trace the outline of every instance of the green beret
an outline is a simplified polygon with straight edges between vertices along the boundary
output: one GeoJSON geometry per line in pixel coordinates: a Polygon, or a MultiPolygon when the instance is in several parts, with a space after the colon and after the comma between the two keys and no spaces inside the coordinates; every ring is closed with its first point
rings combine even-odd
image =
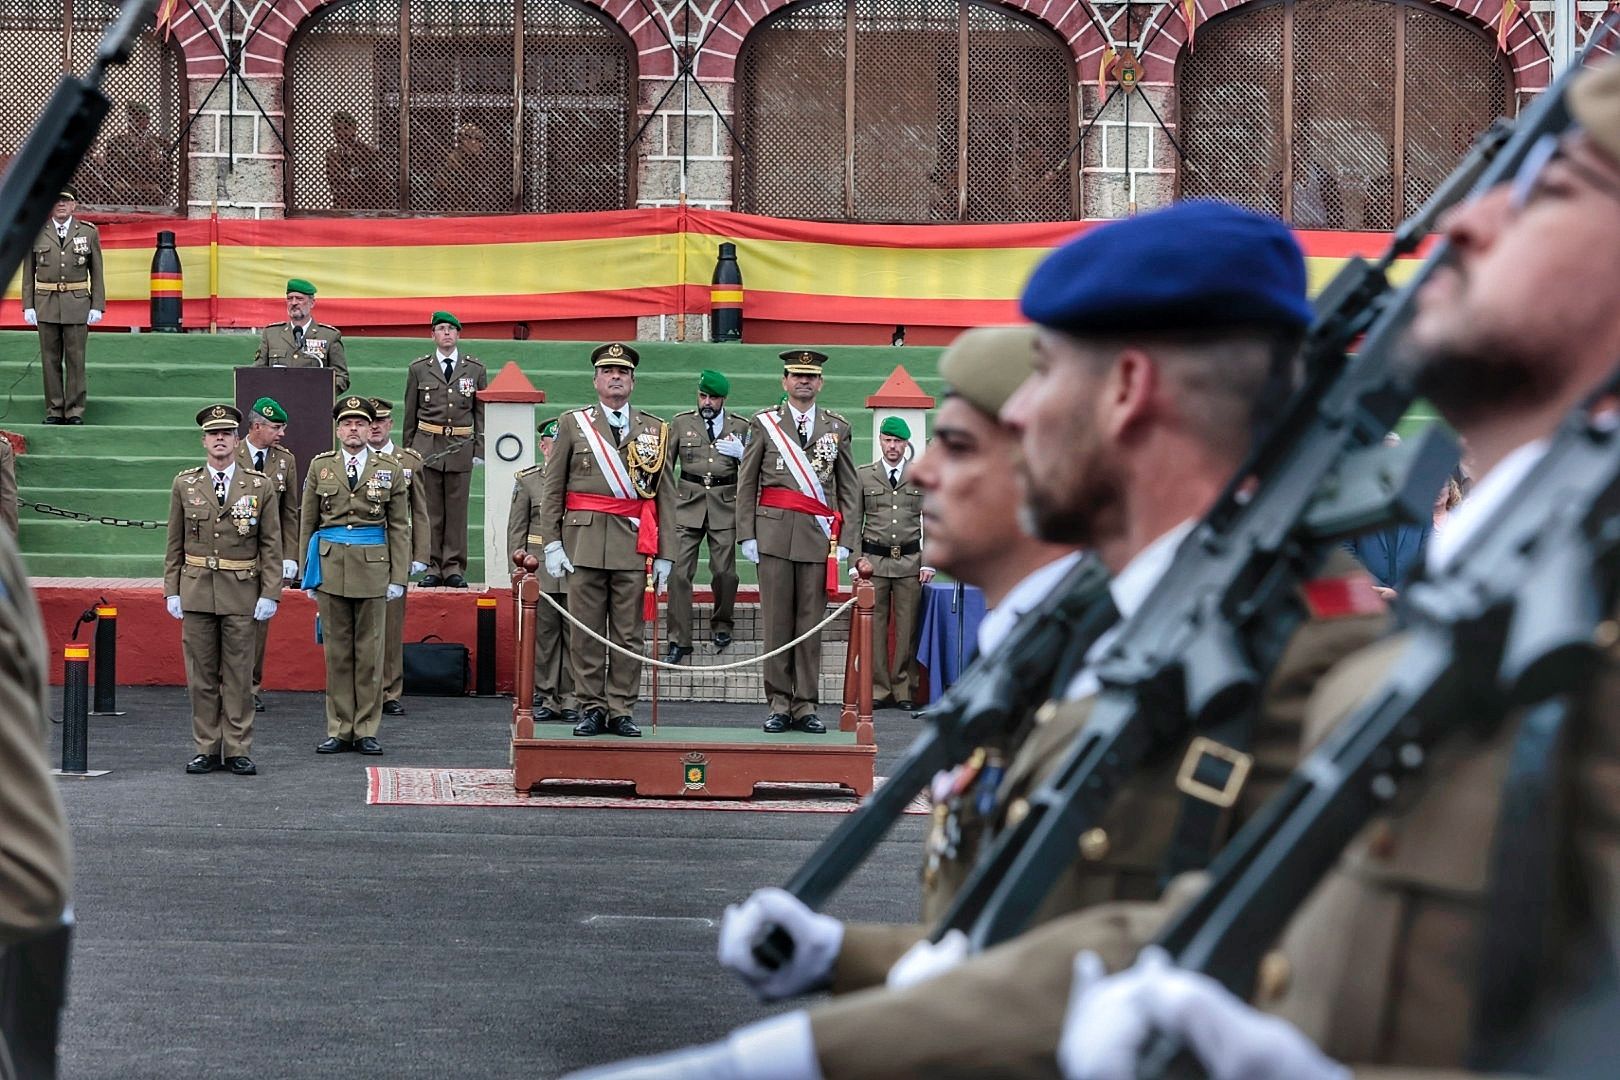
{"type": "Polygon", "coordinates": [[[702,393],[723,398],[729,396],[730,388],[729,380],[724,374],[711,370],[705,369],[700,374],[698,384],[698,390],[702,393]]]}
{"type": "Polygon", "coordinates": [[[880,434],[908,440],[912,437],[910,428],[902,418],[891,415],[883,420],[880,426],[880,434]]]}
{"type": "Polygon", "coordinates": [[[286,293],[299,293],[313,298],[317,291],[315,285],[304,279],[293,278],[288,280],[286,287],[286,293]]]}
{"type": "Polygon", "coordinates": [[[558,419],[553,418],[543,422],[537,429],[540,437],[545,438],[555,438],[557,434],[559,425],[558,419]]]}
{"type": "Polygon", "coordinates": [[[441,323],[447,323],[453,326],[459,331],[462,327],[462,325],[457,317],[449,311],[435,311],[430,322],[430,327],[436,326],[441,323]]]}
{"type": "Polygon", "coordinates": [[[251,411],[254,415],[276,423],[287,423],[289,418],[282,406],[276,401],[269,397],[261,397],[252,404],[251,411]]]}

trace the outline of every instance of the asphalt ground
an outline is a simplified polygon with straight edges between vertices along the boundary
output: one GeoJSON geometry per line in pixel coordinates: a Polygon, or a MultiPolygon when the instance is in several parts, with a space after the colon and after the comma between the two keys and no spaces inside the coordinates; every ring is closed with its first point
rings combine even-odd
{"type": "MultiPolygon", "coordinates": [[[[762,885],[783,883],[841,818],[832,814],[579,809],[366,806],[365,766],[502,767],[507,764],[508,699],[406,699],[407,716],[383,718],[384,757],[314,754],[325,727],[321,694],[269,693],[255,728],[256,777],[183,774],[192,752],[187,696],[181,688],[129,688],[117,694],[123,717],[91,717],[89,765],[110,775],[61,783],[75,847],[74,903],[78,921],[61,1050],[64,1080],[171,1078],[550,1077],[573,1068],[713,1038],[771,1012],[714,961],[718,919],[724,906],[762,885]]],[[[914,920],[923,818],[905,818],[828,910],[853,920],[914,920]]],[[[752,706],[665,702],[660,722],[759,724],[765,710],[752,706]]],[[[876,717],[881,775],[920,726],[904,713],[884,711],[876,717]]],[[[51,762],[60,761],[60,726],[52,726],[51,762]]]]}

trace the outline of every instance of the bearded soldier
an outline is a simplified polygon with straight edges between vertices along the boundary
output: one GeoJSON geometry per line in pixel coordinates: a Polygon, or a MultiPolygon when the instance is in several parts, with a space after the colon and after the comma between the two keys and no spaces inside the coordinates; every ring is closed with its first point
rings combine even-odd
{"type": "Polygon", "coordinates": [[[288,317],[286,322],[268,325],[261,334],[254,366],[308,368],[330,368],[334,373],[334,391],[340,395],[348,388],[349,378],[341,332],[337,328],[313,320],[316,287],[307,280],[294,278],[287,281],[285,298],[288,317]]]}

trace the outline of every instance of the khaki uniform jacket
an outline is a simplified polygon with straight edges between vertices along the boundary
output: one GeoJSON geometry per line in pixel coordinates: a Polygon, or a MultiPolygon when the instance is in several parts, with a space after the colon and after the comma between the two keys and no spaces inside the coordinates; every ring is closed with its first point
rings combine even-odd
{"type": "Polygon", "coordinates": [[[452,444],[471,437],[473,441],[424,466],[438,472],[471,472],[474,458],[484,458],[484,404],[476,393],[487,386],[487,374],[484,364],[458,350],[457,364],[448,383],[435,352],[419,358],[408,367],[401,445],[416,450],[426,459],[442,452],[452,444]],[[448,429],[438,434],[422,429],[424,423],[448,429]]]}
{"type": "Polygon", "coordinates": [[[105,311],[106,303],[102,249],[96,227],[75,217],[70,220],[66,237],[59,240],[53,223],[48,222],[34,242],[29,265],[22,272],[21,295],[23,309],[35,308],[38,323],[79,324],[87,322],[89,310],[105,311]],[[76,286],[65,291],[38,288],[38,284],[76,286]]]}
{"type": "MultiPolygon", "coordinates": [[[[756,540],[760,554],[802,562],[826,562],[829,541],[813,516],[795,511],[757,505],[762,488],[779,487],[800,491],[760,417],[774,410],[790,440],[798,438],[788,405],[784,404],[752,418],[748,445],[739,474],[737,528],[737,541],[756,540]]],[[[844,515],[841,531],[833,539],[840,546],[855,550],[859,527],[860,494],[853,460],[850,425],[842,416],[817,405],[807,457],[815,464],[830,506],[844,515]]]]}
{"type": "MultiPolygon", "coordinates": [[[[611,497],[615,496],[575,418],[583,413],[611,448],[614,438],[601,407],[594,406],[563,414],[544,470],[538,534],[548,539],[561,538],[569,560],[575,567],[609,570],[637,570],[645,568],[646,557],[636,551],[638,530],[628,519],[612,514],[581,510],[565,510],[568,492],[579,492],[611,497]]],[[[659,529],[658,558],[673,560],[675,548],[674,487],[670,473],[669,426],[657,416],[628,405],[628,432],[618,455],[628,468],[630,450],[639,444],[652,448],[662,439],[657,458],[654,495],[659,529]]]]}
{"type": "Polygon", "coordinates": [[[409,500],[411,531],[411,561],[425,564],[429,562],[431,536],[430,521],[425,482],[418,478],[425,467],[422,455],[415,450],[396,446],[392,454],[402,464],[409,489],[409,500]]]}
{"type": "MultiPolygon", "coordinates": [[[[735,528],[740,461],[717,453],[709,437],[707,423],[695,409],[677,414],[671,423],[671,438],[680,468],[680,482],[677,487],[676,524],[685,529],[726,531],[735,528]]],[[[735,435],[746,442],[750,435],[748,422],[727,409],[721,425],[720,438],[735,435]]]]}
{"type": "Polygon", "coordinates": [[[224,615],[251,615],[259,598],[279,600],[282,587],[282,557],[281,518],[277,493],[270,478],[238,464],[229,484],[223,509],[218,503],[208,467],[197,467],[180,472],[172,483],[164,574],[165,596],[179,595],[183,610],[224,615]],[[229,560],[252,567],[242,569],[189,565],[185,557],[229,560]]]}
{"type": "MultiPolygon", "coordinates": [[[[295,548],[299,535],[300,490],[298,484],[296,456],[281,446],[270,446],[265,452],[265,467],[259,471],[272,481],[279,504],[281,549],[278,559],[293,561],[302,565],[303,552],[295,548]]],[[[236,458],[239,468],[254,469],[253,449],[245,438],[239,441],[236,458]]]]}
{"type": "Polygon", "coordinates": [[[312,321],[307,328],[302,349],[297,348],[291,325],[286,322],[268,325],[262,332],[253,366],[308,368],[330,368],[334,373],[336,395],[346,391],[350,383],[341,331],[332,326],[312,321]]]}
{"type": "Polygon", "coordinates": [[[516,475],[507,529],[507,566],[512,568],[511,555],[518,550],[526,550],[541,562],[536,574],[542,591],[555,595],[566,593],[566,578],[558,579],[547,573],[544,564],[545,537],[539,531],[538,524],[542,502],[545,461],[519,471],[516,475]]]}
{"type": "Polygon", "coordinates": [[[18,530],[19,500],[16,473],[15,455],[9,440],[0,434],[0,520],[15,538],[18,530]]]}
{"type": "Polygon", "coordinates": [[[60,927],[70,888],[70,842],[62,805],[47,761],[46,646],[41,618],[14,540],[0,529],[0,947],[60,927]]]}
{"type": "Polygon", "coordinates": [[[336,596],[360,598],[385,596],[388,584],[404,585],[408,579],[411,550],[409,488],[400,459],[372,450],[369,454],[354,491],[349,490],[342,451],[329,451],[313,457],[303,488],[299,553],[306,553],[314,533],[324,527],[385,526],[386,542],[381,545],[344,545],[325,540],[319,543],[323,580],[318,590],[336,596]]]}
{"type": "Polygon", "coordinates": [[[859,468],[857,472],[861,493],[861,546],[855,552],[856,557],[866,557],[873,565],[874,576],[890,578],[916,577],[922,569],[921,549],[899,556],[871,554],[864,551],[867,543],[893,550],[901,547],[920,544],[922,536],[921,512],[923,492],[910,477],[910,461],[900,465],[900,482],[897,488],[890,487],[887,462],[880,461],[859,468]]]}

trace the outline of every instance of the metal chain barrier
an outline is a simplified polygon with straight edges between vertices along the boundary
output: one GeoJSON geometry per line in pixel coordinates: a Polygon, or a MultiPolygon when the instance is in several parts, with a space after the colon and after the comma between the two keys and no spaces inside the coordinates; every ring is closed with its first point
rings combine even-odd
{"type": "Polygon", "coordinates": [[[58,507],[45,503],[19,499],[19,506],[29,508],[46,515],[84,522],[117,527],[127,527],[154,530],[166,527],[166,522],[108,516],[93,515],[58,507]]]}
{"type": "Polygon", "coordinates": [[[667,663],[628,649],[608,639],[582,623],[566,608],[559,604],[549,594],[542,591],[539,595],[565,618],[570,624],[596,641],[625,656],[659,668],[689,672],[719,672],[738,669],[757,664],[788,651],[817,634],[850,609],[856,602],[853,596],[835,609],[824,619],[799,637],[771,651],[755,657],[724,664],[699,666],[667,663]]]}

